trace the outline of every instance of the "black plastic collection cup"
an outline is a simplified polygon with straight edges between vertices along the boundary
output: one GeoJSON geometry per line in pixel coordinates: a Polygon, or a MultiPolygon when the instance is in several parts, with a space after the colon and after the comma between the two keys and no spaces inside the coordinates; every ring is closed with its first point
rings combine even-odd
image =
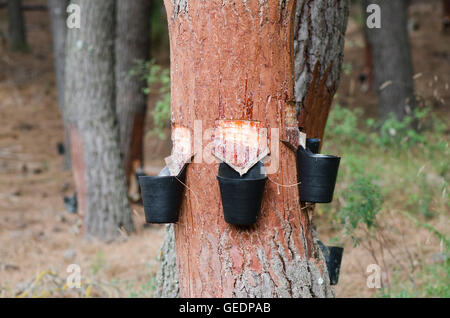
{"type": "Polygon", "coordinates": [[[136,171],[135,174],[136,180],[138,183],[139,185],[139,178],[143,176],[147,176],[145,173],[145,172],[140,171],[136,171]]]}
{"type": "Polygon", "coordinates": [[[225,163],[220,164],[217,178],[219,183],[220,190],[225,221],[230,224],[235,225],[250,225],[256,223],[261,206],[267,175],[263,172],[264,166],[261,162],[257,162],[247,173],[242,176],[225,163]]]}
{"type": "Polygon", "coordinates": [[[325,258],[328,272],[331,285],[335,285],[338,283],[340,270],[342,259],[344,249],[342,247],[334,246],[326,246],[321,242],[319,240],[319,245],[321,248],[325,258]]]}
{"type": "Polygon", "coordinates": [[[307,138],[306,141],[306,149],[309,149],[313,154],[317,154],[319,153],[320,143],[320,139],[318,138],[307,138]]]}
{"type": "Polygon", "coordinates": [[[148,223],[176,223],[178,220],[180,206],[182,201],[184,186],[180,181],[185,182],[185,169],[183,169],[178,176],[163,175],[153,176],[139,176],[139,180],[144,208],[146,221],[148,223]]]}
{"type": "MultiPolygon", "coordinates": [[[[300,145],[297,150],[297,168],[300,200],[304,202],[319,203],[328,203],[332,201],[340,161],[340,157],[313,153],[310,149],[305,149],[300,145]]],[[[313,147],[317,147],[315,143],[313,147]]]]}

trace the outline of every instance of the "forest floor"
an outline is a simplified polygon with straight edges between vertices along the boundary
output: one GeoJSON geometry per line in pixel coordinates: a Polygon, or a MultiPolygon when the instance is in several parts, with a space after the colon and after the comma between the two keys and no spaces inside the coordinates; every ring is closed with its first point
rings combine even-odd
{"type": "MultiPolygon", "coordinates": [[[[47,12],[26,12],[28,37],[31,51],[26,54],[10,52],[3,37],[7,29],[4,9],[0,14],[0,296],[96,296],[147,297],[152,295],[155,287],[155,274],[159,265],[157,259],[164,232],[164,226],[144,226],[143,209],[137,205],[133,205],[133,215],[138,231],[117,244],[84,242],[80,227],[81,219],[64,211],[63,196],[73,194],[72,172],[63,170],[63,158],[57,154],[57,143],[63,142],[63,128],[57,102],[53,66],[51,37],[47,12]],[[82,279],[82,289],[64,289],[69,264],[80,265],[82,279]]],[[[361,164],[376,168],[382,166],[377,183],[383,189],[384,205],[380,214],[383,219],[372,241],[366,241],[354,248],[350,238],[345,236],[333,215],[346,202],[341,195],[353,180],[344,176],[338,183],[336,204],[318,208],[316,220],[319,235],[325,243],[338,240],[345,248],[339,283],[335,288],[336,297],[409,296],[436,296],[436,288],[448,287],[440,295],[448,296],[449,276],[447,251],[444,246],[449,233],[448,172],[448,157],[433,158],[441,153],[448,154],[448,125],[439,138],[447,144],[441,152],[430,152],[430,158],[422,156],[419,148],[411,148],[402,153],[394,152],[369,144],[364,148],[339,147],[340,137],[332,136],[326,148],[344,156],[351,151],[361,151],[361,164]],[[368,288],[366,268],[372,263],[381,264],[384,288],[382,292],[368,288]],[[414,184],[414,177],[422,175],[422,170],[431,171],[423,176],[428,190],[414,184]],[[443,273],[439,264],[446,264],[443,273]],[[435,166],[442,170],[435,173],[435,166]],[[422,206],[426,198],[428,205],[422,206]]],[[[420,24],[411,34],[417,92],[428,104],[437,118],[449,119],[450,37],[441,34],[441,16],[439,2],[431,1],[412,5],[409,15],[420,24]]],[[[357,80],[363,69],[364,48],[361,29],[356,21],[358,11],[355,7],[349,22],[342,79],[336,101],[343,109],[363,109],[364,115],[357,117],[358,127],[351,127],[357,135],[360,131],[360,122],[376,115],[376,95],[357,80]]],[[[146,138],[146,172],[152,175],[161,168],[170,148],[167,141],[156,141],[152,138],[146,138]]],[[[151,108],[157,98],[153,96],[148,99],[151,108]]],[[[336,131],[331,127],[327,132],[327,138],[336,131]]],[[[347,144],[354,141],[344,140],[347,144]]]]}

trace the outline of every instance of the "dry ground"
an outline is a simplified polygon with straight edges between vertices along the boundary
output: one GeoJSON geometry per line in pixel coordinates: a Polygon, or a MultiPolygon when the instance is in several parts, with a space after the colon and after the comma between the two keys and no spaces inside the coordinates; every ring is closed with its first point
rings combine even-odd
{"type": "MultiPolygon", "coordinates": [[[[62,124],[57,104],[48,18],[46,12],[27,12],[26,17],[31,54],[10,53],[0,37],[0,296],[14,296],[26,292],[31,282],[37,278],[36,288],[28,290],[27,296],[51,295],[62,296],[86,295],[99,296],[150,296],[152,277],[158,266],[157,258],[163,235],[163,228],[159,226],[144,227],[142,208],[134,206],[134,216],[138,231],[120,243],[108,245],[97,243],[86,243],[80,233],[78,217],[65,212],[62,197],[73,192],[73,183],[70,171],[62,171],[62,157],[57,155],[56,144],[63,140],[62,124]],[[66,267],[71,263],[80,264],[83,277],[83,290],[80,294],[67,290],[58,290],[67,276],[66,267]],[[54,275],[38,276],[50,270],[54,275]]],[[[413,5],[411,14],[419,19],[421,26],[419,30],[412,33],[415,69],[416,73],[423,73],[422,80],[417,82],[417,89],[423,95],[436,101],[437,110],[448,116],[448,106],[440,100],[449,101],[449,92],[440,90],[438,95],[429,81],[436,75],[447,80],[450,73],[450,56],[449,39],[440,34],[440,13],[437,6],[431,3],[413,5]]],[[[372,114],[376,106],[376,97],[371,93],[362,91],[357,78],[362,69],[363,53],[361,31],[352,19],[349,26],[345,65],[347,70],[338,93],[341,104],[351,107],[362,107],[372,114]]],[[[348,242],[342,266],[340,281],[335,294],[340,297],[371,296],[374,292],[366,287],[365,267],[372,262],[371,256],[360,247],[354,249],[348,242]]],[[[393,215],[393,221],[404,234],[404,238],[412,252],[414,261],[440,251],[439,242],[427,230],[417,230],[400,215],[393,215]]],[[[156,142],[148,139],[146,150],[147,157],[146,168],[150,173],[157,171],[169,149],[165,142],[156,142]]],[[[432,222],[443,232],[448,232],[448,216],[441,215],[432,222]]],[[[0,30],[5,34],[7,29],[4,9],[0,14],[0,30]]],[[[324,239],[333,235],[325,225],[319,231],[324,239]]],[[[403,253],[397,245],[393,244],[394,250],[403,253]]],[[[395,259],[389,257],[388,262],[395,265],[395,259]]]]}

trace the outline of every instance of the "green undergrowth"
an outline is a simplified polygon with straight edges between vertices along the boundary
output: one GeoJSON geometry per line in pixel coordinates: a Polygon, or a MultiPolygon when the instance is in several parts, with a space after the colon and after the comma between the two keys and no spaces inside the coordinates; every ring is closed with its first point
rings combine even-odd
{"type": "MultiPolygon", "coordinates": [[[[395,269],[390,283],[375,294],[379,297],[449,297],[449,282],[448,233],[439,232],[434,226],[440,219],[448,217],[450,208],[449,194],[450,159],[449,137],[446,133],[448,123],[446,118],[440,118],[425,107],[415,111],[401,122],[392,116],[382,124],[371,118],[367,118],[361,109],[350,110],[336,104],[331,111],[326,129],[322,153],[338,155],[342,157],[334,198],[331,204],[317,205],[317,224],[329,227],[334,236],[330,241],[335,244],[350,239],[354,246],[362,244],[366,247],[380,239],[382,231],[386,231],[386,227],[379,224],[384,216],[394,211],[410,220],[412,225],[427,230],[441,242],[441,254],[444,260],[437,262],[419,261],[420,265],[408,274],[412,280],[404,280],[400,269],[395,269]]],[[[396,229],[391,224],[389,230],[395,234],[396,229]]]]}

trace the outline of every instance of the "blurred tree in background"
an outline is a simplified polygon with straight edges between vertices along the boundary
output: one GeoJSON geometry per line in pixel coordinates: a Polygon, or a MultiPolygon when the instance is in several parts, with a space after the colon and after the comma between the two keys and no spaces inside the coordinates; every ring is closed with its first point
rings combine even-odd
{"type": "Polygon", "coordinates": [[[8,0],[7,4],[8,12],[9,37],[10,47],[12,51],[20,51],[25,52],[29,49],[27,41],[25,22],[23,13],[22,8],[22,0],[8,0]]]}
{"type": "Polygon", "coordinates": [[[120,134],[121,152],[124,160],[127,183],[134,170],[143,168],[143,148],[144,132],[147,107],[147,101],[144,91],[146,83],[142,78],[136,76],[132,76],[131,71],[136,62],[149,59],[150,41],[150,0],[117,0],[117,11],[115,53],[116,102],[116,111],[120,129],[120,134]]]}
{"type": "MultiPolygon", "coordinates": [[[[411,50],[407,25],[408,20],[407,13],[407,0],[363,0],[363,9],[367,8],[369,4],[376,4],[380,6],[381,10],[381,28],[368,28],[364,24],[373,59],[375,86],[378,97],[378,112],[380,121],[384,121],[390,118],[391,114],[394,114],[397,120],[402,121],[407,115],[411,116],[416,106],[416,102],[414,92],[414,76],[412,63],[411,50]]],[[[366,11],[366,19],[369,14],[366,11]]]]}
{"type": "Polygon", "coordinates": [[[53,45],[55,73],[59,108],[63,119],[65,138],[64,168],[71,169],[70,146],[70,133],[65,119],[64,102],[65,74],[65,58],[66,44],[67,30],[66,21],[67,15],[66,10],[70,0],[48,0],[49,12],[51,22],[51,26],[53,45]]]}

